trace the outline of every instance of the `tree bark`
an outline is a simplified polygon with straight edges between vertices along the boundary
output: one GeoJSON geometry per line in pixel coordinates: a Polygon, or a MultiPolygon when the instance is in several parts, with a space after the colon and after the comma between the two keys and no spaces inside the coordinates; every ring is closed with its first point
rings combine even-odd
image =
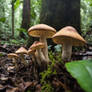
{"type": "Polygon", "coordinates": [[[62,27],[70,25],[71,26],[75,27],[78,31],[80,33],[81,33],[80,30],[80,0],[42,0],[42,7],[40,19],[40,23],[44,23],[49,25],[55,28],[56,28],[57,31],[61,29],[62,27]]]}
{"type": "Polygon", "coordinates": [[[12,0],[12,4],[11,2],[12,6],[12,37],[14,37],[14,0],[12,0]]]}
{"type": "MultiPolygon", "coordinates": [[[[23,3],[23,7],[22,20],[21,28],[26,29],[24,30],[28,30],[28,29],[30,26],[30,0],[24,0],[23,3]]],[[[25,36],[23,32],[20,32],[20,37],[25,38],[25,36]]]]}
{"type": "MultiPolygon", "coordinates": [[[[42,8],[40,18],[40,23],[43,23],[51,26],[55,28],[57,31],[66,26],[71,26],[75,27],[80,34],[81,34],[80,27],[80,0],[42,0],[42,8]]],[[[51,49],[52,49],[53,52],[55,50],[53,49],[55,44],[51,41],[53,40],[48,40],[48,45],[50,44],[52,45],[51,49]]]]}

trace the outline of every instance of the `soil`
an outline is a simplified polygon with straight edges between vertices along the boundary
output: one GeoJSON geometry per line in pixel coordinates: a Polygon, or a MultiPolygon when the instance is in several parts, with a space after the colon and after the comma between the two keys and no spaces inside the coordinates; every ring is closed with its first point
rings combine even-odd
{"type": "MultiPolygon", "coordinates": [[[[5,44],[4,45],[0,45],[0,92],[41,92],[42,88],[41,88],[43,84],[42,85],[40,81],[41,77],[38,73],[38,77],[39,78],[35,77],[34,71],[34,67],[33,63],[32,58],[27,55],[25,55],[26,60],[28,63],[28,65],[26,66],[22,63],[20,59],[16,62],[18,65],[16,68],[14,64],[12,61],[12,59],[9,59],[7,56],[8,53],[12,53],[16,51],[20,46],[10,45],[10,46],[5,44]]],[[[54,92],[84,92],[80,87],[75,79],[73,78],[72,77],[66,70],[64,66],[65,65],[59,64],[61,63],[56,63],[56,64],[53,69],[55,68],[57,73],[58,74],[53,74],[46,79],[46,81],[49,81],[54,90],[54,92]]],[[[44,90],[44,92],[48,92],[48,90],[44,90]]]]}

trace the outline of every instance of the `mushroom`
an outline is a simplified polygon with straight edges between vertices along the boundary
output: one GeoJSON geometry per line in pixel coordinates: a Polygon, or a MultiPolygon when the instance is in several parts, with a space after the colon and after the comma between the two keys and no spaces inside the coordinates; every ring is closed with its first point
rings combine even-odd
{"type": "Polygon", "coordinates": [[[82,46],[86,44],[86,42],[83,38],[83,37],[80,36],[80,33],[79,35],[77,31],[74,27],[70,26],[67,26],[63,28],[54,35],[53,36],[52,38],[55,43],[58,44],[62,44],[62,60],[65,62],[70,61],[72,52],[72,46],[82,46]]]}
{"type": "Polygon", "coordinates": [[[17,54],[13,53],[10,53],[6,56],[9,56],[7,57],[13,59],[13,62],[16,68],[17,68],[17,63],[16,63],[18,58],[19,58],[17,54]]]}
{"type": "Polygon", "coordinates": [[[28,55],[32,55],[32,60],[35,61],[36,61],[35,56],[35,51],[37,50],[33,50],[29,49],[28,51],[28,55]]]}
{"type": "Polygon", "coordinates": [[[41,65],[41,61],[45,61],[45,57],[42,52],[41,49],[45,47],[44,43],[36,41],[35,41],[31,47],[29,48],[32,50],[36,50],[36,51],[35,55],[37,59],[37,63],[38,63],[40,67],[41,65]]]}
{"type": "Polygon", "coordinates": [[[38,79],[38,71],[36,61],[37,61],[35,55],[35,51],[37,50],[33,50],[29,48],[28,53],[28,55],[32,55],[33,67],[34,76],[37,81],[38,79]]]}
{"type": "Polygon", "coordinates": [[[52,37],[56,32],[57,31],[53,28],[45,24],[38,24],[34,26],[33,26],[30,28],[29,28],[28,32],[30,36],[36,37],[40,37],[40,42],[43,42],[45,44],[45,48],[42,49],[44,50],[42,50],[45,57],[47,61],[48,62],[49,62],[48,53],[48,48],[46,38],[52,38],[52,37]]]}
{"type": "Polygon", "coordinates": [[[14,53],[19,54],[20,57],[24,65],[27,65],[27,62],[25,61],[24,54],[27,54],[27,50],[23,47],[21,47],[14,53]]]}

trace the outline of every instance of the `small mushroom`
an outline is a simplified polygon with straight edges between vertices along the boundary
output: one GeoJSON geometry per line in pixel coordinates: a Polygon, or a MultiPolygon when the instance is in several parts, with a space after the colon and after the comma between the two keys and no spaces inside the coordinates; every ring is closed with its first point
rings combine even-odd
{"type": "Polygon", "coordinates": [[[29,28],[28,32],[30,36],[36,37],[40,37],[40,42],[42,42],[46,45],[45,46],[42,51],[43,51],[43,53],[47,61],[48,62],[49,62],[48,51],[48,47],[46,38],[52,38],[52,37],[56,32],[57,31],[53,28],[45,24],[36,24],[38,25],[33,26],[30,28],[29,28]]]}
{"type": "Polygon", "coordinates": [[[24,54],[27,54],[27,50],[23,47],[21,47],[14,53],[19,54],[19,56],[21,59],[24,65],[27,65],[27,63],[24,57],[24,54]]]}
{"type": "Polygon", "coordinates": [[[7,57],[13,59],[13,62],[16,68],[17,68],[17,59],[19,58],[17,54],[13,53],[10,53],[6,56],[9,56],[7,57]]]}
{"type": "Polygon", "coordinates": [[[44,56],[42,51],[40,50],[45,47],[44,43],[36,41],[35,41],[31,47],[29,48],[32,50],[36,50],[35,55],[37,59],[38,62],[36,62],[40,65],[38,66],[41,66],[41,62],[44,61],[45,61],[45,56],[44,56]]]}
{"type": "Polygon", "coordinates": [[[53,41],[57,44],[62,44],[62,60],[65,62],[70,61],[72,52],[72,46],[82,46],[86,44],[86,41],[80,36],[76,30],[76,29],[71,26],[67,26],[63,28],[54,35],[53,35],[52,39],[53,37],[53,41]]]}
{"type": "Polygon", "coordinates": [[[37,65],[36,60],[37,62],[35,54],[36,50],[33,50],[29,48],[28,52],[29,53],[27,54],[32,56],[33,66],[33,70],[35,79],[38,80],[39,76],[38,78],[38,72],[37,65]]]}
{"type": "Polygon", "coordinates": [[[31,55],[32,56],[32,60],[35,61],[36,61],[35,58],[35,51],[37,50],[33,50],[29,49],[28,51],[28,55],[31,55]]]}

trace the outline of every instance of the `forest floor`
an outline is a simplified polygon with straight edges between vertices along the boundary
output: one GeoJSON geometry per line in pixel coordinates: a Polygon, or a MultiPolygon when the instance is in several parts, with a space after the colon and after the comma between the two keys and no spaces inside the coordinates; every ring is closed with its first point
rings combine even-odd
{"type": "MultiPolygon", "coordinates": [[[[21,46],[9,45],[11,46],[7,45],[0,45],[0,92],[51,92],[48,89],[48,88],[43,91],[42,88],[43,84],[41,84],[41,77],[39,73],[38,76],[39,74],[39,78],[36,79],[34,75],[33,69],[34,67],[33,68],[33,63],[32,59],[28,56],[26,56],[26,60],[28,61],[28,65],[27,66],[23,65],[20,61],[17,61],[18,66],[17,70],[15,67],[13,63],[12,64],[12,60],[7,57],[7,54],[13,52],[14,52],[21,46]]],[[[55,75],[53,74],[46,78],[47,84],[49,80],[50,85],[53,87],[53,91],[52,92],[84,92],[77,83],[77,81],[73,78],[72,77],[66,70],[64,66],[65,65],[59,64],[61,63],[56,63],[55,67],[56,69],[56,73],[55,75]]]]}

